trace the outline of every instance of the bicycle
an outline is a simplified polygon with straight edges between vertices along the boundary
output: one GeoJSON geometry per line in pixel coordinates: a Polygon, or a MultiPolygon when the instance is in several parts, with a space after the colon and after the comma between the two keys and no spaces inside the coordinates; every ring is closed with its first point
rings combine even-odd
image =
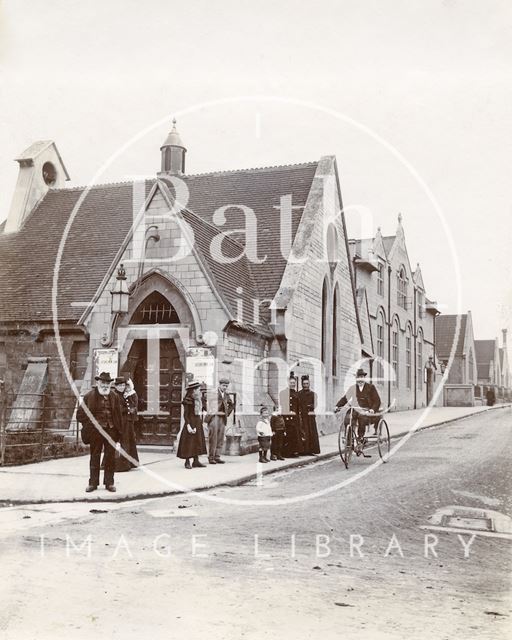
{"type": "MultiPolygon", "coordinates": [[[[379,456],[384,464],[388,461],[390,446],[390,440],[389,429],[387,423],[382,416],[385,412],[374,414],[359,408],[357,413],[378,419],[374,434],[365,434],[361,439],[357,434],[358,425],[354,417],[354,407],[349,407],[350,415],[347,425],[344,418],[340,426],[338,437],[338,448],[340,457],[347,470],[353,453],[358,457],[369,458],[373,456],[364,453],[365,447],[377,445],[379,456]]],[[[372,421],[367,428],[373,425],[372,421]]],[[[346,412],[343,417],[345,418],[346,412]]]]}

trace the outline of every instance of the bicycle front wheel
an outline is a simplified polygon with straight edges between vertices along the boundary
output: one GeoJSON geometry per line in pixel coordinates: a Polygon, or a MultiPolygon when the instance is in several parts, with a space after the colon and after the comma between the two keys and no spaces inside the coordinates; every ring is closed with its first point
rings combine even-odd
{"type": "Polygon", "coordinates": [[[377,430],[377,444],[380,457],[384,463],[388,461],[390,448],[390,438],[388,426],[385,420],[381,419],[379,422],[377,430]]]}
{"type": "Polygon", "coordinates": [[[342,424],[339,430],[338,439],[338,445],[339,453],[340,457],[344,464],[347,469],[351,458],[352,453],[353,437],[353,433],[351,425],[344,425],[342,424]]]}

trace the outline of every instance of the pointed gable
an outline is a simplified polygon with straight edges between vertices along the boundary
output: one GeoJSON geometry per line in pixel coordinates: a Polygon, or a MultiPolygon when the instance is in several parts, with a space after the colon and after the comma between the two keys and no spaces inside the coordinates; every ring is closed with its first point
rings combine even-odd
{"type": "Polygon", "coordinates": [[[468,317],[467,313],[459,315],[440,315],[436,320],[436,350],[439,358],[444,359],[449,358],[455,341],[457,326],[459,327],[458,337],[455,349],[454,356],[460,356],[464,354],[465,348],[466,328],[468,317]]]}
{"type": "Polygon", "coordinates": [[[419,263],[417,263],[417,265],[416,269],[413,274],[413,279],[416,286],[424,291],[425,291],[425,287],[422,275],[421,269],[419,263]]]}
{"type": "MultiPolygon", "coordinates": [[[[57,309],[60,321],[78,321],[102,284],[133,224],[134,194],[141,189],[148,196],[156,182],[152,180],[143,183],[123,183],[99,185],[88,188],[50,189],[18,233],[8,236],[0,234],[0,321],[33,320],[52,320],[52,286],[55,263],[61,239],[66,231],[59,271],[57,309]],[[77,205],[79,205],[71,225],[66,227],[77,205]]],[[[291,194],[293,207],[290,225],[291,242],[295,237],[318,163],[305,164],[195,175],[182,177],[189,190],[189,199],[183,217],[193,227],[200,253],[215,279],[217,290],[232,310],[238,300],[237,286],[241,286],[248,309],[252,308],[251,296],[257,288],[272,298],[279,286],[287,261],[280,253],[280,196],[291,194]],[[218,265],[211,258],[209,249],[213,235],[245,227],[244,213],[236,207],[226,211],[224,226],[217,226],[213,220],[215,211],[228,205],[244,205],[253,210],[257,220],[259,255],[267,255],[267,260],[260,265],[248,264],[244,258],[229,265],[218,265]]],[[[242,254],[243,247],[234,236],[223,241],[223,252],[233,257],[242,254]]]]}

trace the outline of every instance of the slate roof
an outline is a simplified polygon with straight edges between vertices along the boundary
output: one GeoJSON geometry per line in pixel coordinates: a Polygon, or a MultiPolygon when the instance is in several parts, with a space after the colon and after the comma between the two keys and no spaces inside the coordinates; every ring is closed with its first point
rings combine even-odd
{"type": "MultiPolygon", "coordinates": [[[[243,286],[245,297],[258,297],[260,292],[270,299],[274,296],[280,284],[286,263],[280,251],[280,217],[278,207],[281,195],[292,194],[292,204],[303,208],[292,210],[291,235],[294,239],[318,163],[314,163],[183,176],[191,194],[187,206],[190,211],[183,214],[194,230],[196,245],[212,274],[219,293],[232,312],[236,316],[236,286],[243,286]],[[208,248],[212,237],[221,232],[245,227],[244,213],[238,209],[227,210],[225,224],[218,227],[212,224],[213,213],[220,207],[236,204],[250,207],[256,214],[260,257],[267,254],[267,261],[259,266],[244,259],[230,265],[220,265],[211,259],[208,248]]],[[[20,232],[1,236],[5,223],[0,227],[0,321],[39,321],[52,319],[51,296],[54,267],[59,243],[73,209],[86,187],[66,189],[51,189],[29,217],[20,232]]],[[[94,186],[86,195],[70,228],[62,255],[58,287],[58,314],[61,321],[77,321],[92,298],[132,225],[133,182],[94,186]],[[72,306],[72,302],[84,303],[83,306],[72,306]]],[[[241,253],[241,246],[233,238],[223,241],[223,253],[234,256],[241,253]]],[[[150,191],[154,181],[147,181],[146,194],[150,191]]],[[[244,306],[246,312],[252,311],[252,301],[244,306]]]]}
{"type": "Polygon", "coordinates": [[[482,381],[491,379],[490,366],[489,364],[477,364],[477,379],[482,381]]]}
{"type": "Polygon", "coordinates": [[[441,315],[436,318],[436,352],[440,358],[447,358],[450,356],[454,341],[457,323],[460,317],[460,328],[455,352],[455,356],[463,355],[467,321],[467,313],[460,315],[441,315]]]}
{"type": "Polygon", "coordinates": [[[475,348],[476,360],[477,364],[480,364],[489,366],[494,359],[495,353],[495,340],[475,340],[475,348]]]}

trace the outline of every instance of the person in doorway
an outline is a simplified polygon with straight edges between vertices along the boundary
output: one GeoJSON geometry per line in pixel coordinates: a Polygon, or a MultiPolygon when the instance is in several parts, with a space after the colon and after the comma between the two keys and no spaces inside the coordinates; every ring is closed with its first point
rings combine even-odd
{"type": "Polygon", "coordinates": [[[98,384],[84,396],[77,410],[77,421],[82,424],[82,429],[86,429],[89,433],[90,457],[90,476],[86,492],[91,492],[97,489],[99,484],[101,454],[103,450],[105,454],[104,471],[104,483],[107,490],[114,493],[116,489],[114,483],[115,461],[115,448],[112,443],[119,441],[123,426],[121,404],[117,394],[111,390],[112,379],[107,371],[94,378],[98,384]],[[90,414],[85,410],[86,406],[90,414]]]}
{"type": "Polygon", "coordinates": [[[118,394],[122,409],[122,418],[123,426],[120,438],[120,455],[116,456],[116,472],[123,472],[128,471],[138,465],[127,458],[124,454],[128,454],[132,458],[138,462],[138,456],[135,438],[135,421],[137,414],[137,409],[138,399],[131,380],[121,377],[117,377],[114,382],[115,393],[118,394]]]}
{"type": "Polygon", "coordinates": [[[317,398],[316,394],[310,387],[310,382],[309,375],[302,375],[301,380],[302,388],[298,393],[301,424],[301,434],[303,445],[303,453],[306,455],[314,455],[320,453],[320,449],[319,440],[316,422],[315,410],[317,402],[317,398]]]}
{"type": "Polygon", "coordinates": [[[345,394],[336,405],[336,412],[348,403],[353,407],[354,418],[358,426],[358,439],[364,438],[366,427],[373,422],[376,431],[376,425],[375,418],[368,414],[379,413],[381,400],[376,387],[371,383],[366,382],[365,378],[367,374],[361,367],[356,371],[356,384],[349,388],[345,394]],[[358,409],[364,410],[360,413],[358,409]]]}
{"type": "Polygon", "coordinates": [[[216,396],[213,402],[213,406],[208,412],[206,419],[208,426],[208,458],[210,464],[224,464],[225,461],[220,458],[224,442],[227,419],[232,412],[234,408],[233,402],[227,390],[230,383],[229,379],[225,378],[220,378],[216,396]]]}
{"type": "Polygon", "coordinates": [[[283,450],[285,457],[298,457],[303,450],[300,423],[300,410],[298,394],[296,387],[296,379],[292,370],[288,382],[288,388],[281,391],[279,398],[279,402],[285,424],[285,432],[286,434],[284,439],[283,450]]]}
{"type": "Polygon", "coordinates": [[[267,455],[271,445],[272,432],[269,409],[265,406],[262,406],[260,410],[260,418],[256,425],[256,430],[259,446],[259,463],[268,463],[269,461],[267,455]]]}
{"type": "Polygon", "coordinates": [[[271,460],[283,460],[285,459],[282,454],[285,434],[285,422],[283,417],[274,406],[274,411],[271,417],[270,421],[272,433],[271,446],[271,460]]]}
{"type": "Polygon", "coordinates": [[[202,395],[199,382],[191,382],[187,385],[185,395],[182,403],[184,408],[183,421],[177,452],[177,457],[185,460],[185,469],[206,467],[206,465],[200,462],[199,456],[206,454],[206,445],[203,427],[202,414],[203,414],[202,399],[202,395]],[[192,458],[192,464],[189,462],[192,458]]]}

